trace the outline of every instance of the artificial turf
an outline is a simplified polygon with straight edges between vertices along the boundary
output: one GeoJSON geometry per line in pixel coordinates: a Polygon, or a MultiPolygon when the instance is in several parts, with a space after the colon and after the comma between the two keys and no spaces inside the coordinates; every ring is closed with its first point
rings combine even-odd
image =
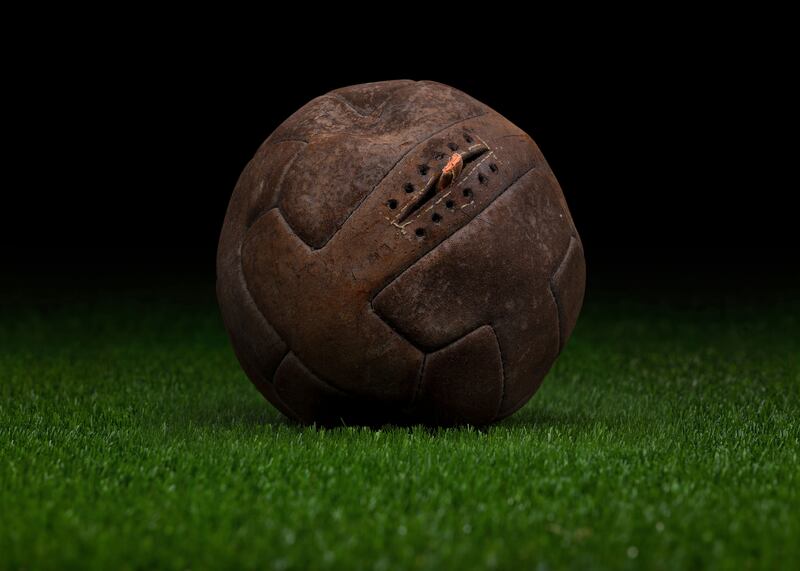
{"type": "Polygon", "coordinates": [[[152,292],[117,290],[97,295],[58,296],[26,302],[22,293],[6,298],[0,317],[0,568],[103,569],[409,569],[800,568],[800,305],[796,295],[749,303],[626,299],[612,293],[590,296],[568,347],[533,400],[515,416],[489,429],[355,428],[320,430],[290,424],[265,402],[240,371],[220,323],[211,287],[189,290],[173,287],[152,292]]]}

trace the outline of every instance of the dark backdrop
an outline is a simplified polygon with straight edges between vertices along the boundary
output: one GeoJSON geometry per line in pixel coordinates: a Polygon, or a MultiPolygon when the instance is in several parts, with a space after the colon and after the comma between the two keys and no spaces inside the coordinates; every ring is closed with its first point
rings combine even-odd
{"type": "Polygon", "coordinates": [[[648,274],[675,281],[710,275],[732,280],[781,279],[797,262],[793,201],[798,188],[776,174],[794,160],[785,142],[788,75],[773,60],[736,43],[679,51],[645,44],[608,48],[599,43],[572,56],[529,53],[519,59],[470,55],[452,64],[445,52],[421,59],[409,55],[372,62],[346,54],[324,54],[312,59],[277,57],[274,50],[155,46],[144,50],[111,42],[101,50],[93,44],[63,46],[35,65],[20,62],[14,67],[9,118],[15,123],[3,230],[6,268],[17,275],[130,273],[145,278],[151,273],[178,272],[213,279],[215,249],[227,202],[241,169],[262,141],[287,116],[316,95],[347,84],[397,78],[432,79],[453,85],[491,106],[527,131],[538,143],[562,185],[585,246],[591,276],[648,274]]]}

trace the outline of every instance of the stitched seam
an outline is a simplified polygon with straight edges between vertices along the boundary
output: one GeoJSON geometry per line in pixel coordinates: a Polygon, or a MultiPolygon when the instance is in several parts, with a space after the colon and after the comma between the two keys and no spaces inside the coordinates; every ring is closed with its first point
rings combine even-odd
{"type": "MultiPolygon", "coordinates": [[[[256,302],[250,289],[244,270],[242,262],[242,250],[244,239],[239,245],[239,250],[238,254],[239,262],[239,276],[242,281],[243,289],[247,295],[249,300],[256,311],[260,319],[266,327],[269,330],[274,333],[277,338],[287,347],[287,353],[291,350],[288,344],[267,319],[256,302]]],[[[273,379],[274,377],[274,370],[273,372],[273,379]]],[[[280,367],[280,361],[278,365],[280,367]]],[[[282,361],[285,355],[281,360],[282,361]]]]}
{"type": "Polygon", "coordinates": [[[272,375],[272,379],[271,383],[273,387],[273,393],[275,397],[281,404],[285,409],[289,411],[294,418],[295,421],[299,422],[303,422],[302,418],[289,406],[285,402],[280,396],[278,392],[275,380],[275,375],[276,377],[278,371],[285,360],[291,352],[288,348],[287,344],[287,351],[281,359],[272,375]]]}
{"type": "Polygon", "coordinates": [[[498,404],[497,409],[490,422],[494,422],[498,417],[503,407],[506,396],[506,375],[505,368],[506,370],[505,360],[497,333],[493,323],[490,323],[489,326],[496,342],[501,362],[502,383],[501,384],[501,396],[498,404]]]}
{"type": "Polygon", "coordinates": [[[498,417],[504,403],[506,394],[506,386],[505,361],[496,330],[492,322],[488,322],[479,325],[450,342],[435,350],[424,354],[423,367],[421,371],[418,385],[411,403],[415,403],[422,386],[424,371],[424,367],[427,363],[427,359],[431,354],[439,352],[460,341],[484,327],[489,327],[495,340],[500,358],[502,378],[501,385],[501,396],[495,413],[489,423],[493,422],[498,417]]]}
{"type": "Polygon", "coordinates": [[[371,118],[378,119],[382,115],[383,109],[387,103],[388,99],[383,101],[381,104],[374,108],[372,112],[366,113],[344,97],[335,93],[329,93],[323,98],[336,101],[342,104],[348,108],[361,118],[371,118]],[[376,110],[381,112],[378,117],[374,117],[376,110]]]}
{"type": "Polygon", "coordinates": [[[558,350],[560,353],[563,346],[564,339],[563,324],[563,318],[561,315],[564,310],[561,306],[561,301],[556,294],[555,283],[554,285],[552,276],[548,281],[547,288],[550,292],[556,307],[556,324],[559,326],[555,329],[558,336],[558,350]]]}
{"type": "Polygon", "coordinates": [[[269,140],[268,145],[277,145],[283,143],[292,142],[296,142],[300,143],[309,144],[308,140],[296,138],[285,138],[287,139],[282,139],[274,141],[270,141],[269,140]]]}
{"type": "Polygon", "coordinates": [[[413,406],[416,402],[421,389],[424,377],[424,373],[428,355],[427,353],[423,353],[423,357],[418,378],[412,398],[408,406],[413,406]]]}
{"type": "Polygon", "coordinates": [[[349,393],[337,387],[320,377],[320,375],[315,372],[293,351],[289,351],[301,367],[318,381],[322,384],[332,389],[336,393],[340,396],[351,396],[349,393]]]}
{"type": "Polygon", "coordinates": [[[563,305],[556,288],[555,280],[567,262],[575,240],[574,235],[571,235],[567,248],[554,272],[551,275],[548,280],[549,289],[555,303],[557,314],[558,333],[559,343],[558,342],[559,353],[563,348],[565,339],[564,338],[563,305]]]}
{"type": "MultiPolygon", "coordinates": [[[[273,206],[251,218],[249,216],[249,223],[245,225],[245,235],[258,221],[262,217],[271,210],[275,208],[280,209],[280,199],[282,195],[282,187],[286,176],[300,154],[304,147],[297,150],[292,156],[290,160],[286,163],[276,184],[277,189],[276,194],[273,199],[273,206]]],[[[295,141],[304,143],[307,145],[308,143],[304,141],[295,141]]],[[[262,178],[261,185],[265,184],[262,178]]],[[[293,232],[297,233],[292,229],[293,232]]]]}
{"type": "MultiPolygon", "coordinates": [[[[412,347],[425,354],[427,350],[420,347],[395,328],[390,322],[373,307],[372,299],[368,300],[368,305],[370,309],[380,321],[386,325],[389,329],[399,337],[410,344],[412,347]]],[[[439,349],[433,349],[434,351],[439,349]]]]}
{"type": "MultiPolygon", "coordinates": [[[[300,363],[322,383],[329,386],[335,390],[343,394],[348,395],[350,394],[337,386],[331,383],[323,378],[306,364],[302,360],[293,350],[289,344],[277,330],[270,323],[256,302],[249,287],[249,283],[241,262],[241,253],[243,243],[240,246],[240,273],[242,277],[244,287],[256,310],[261,318],[284,344],[300,363]]],[[[280,215],[280,211],[277,207],[269,210],[278,210],[280,215]]],[[[274,385],[274,372],[273,374],[273,387],[274,385]]]]}
{"type": "Polygon", "coordinates": [[[562,317],[562,306],[559,298],[556,294],[555,287],[553,281],[553,276],[548,281],[548,289],[554,302],[556,313],[557,331],[556,331],[558,338],[558,349],[560,353],[563,346],[562,317]]]}
{"type": "Polygon", "coordinates": [[[470,226],[486,208],[493,204],[497,199],[508,191],[521,180],[535,169],[537,165],[533,165],[513,181],[504,189],[500,192],[478,212],[476,213],[474,217],[461,227],[437,244],[422,256],[412,261],[400,270],[385,284],[370,297],[370,304],[382,292],[399,278],[412,267],[428,257],[446,242],[470,226]]]}
{"type": "MultiPolygon", "coordinates": [[[[288,221],[279,205],[276,205],[269,208],[260,214],[253,222],[252,226],[245,231],[248,232],[260,221],[260,219],[264,217],[274,210],[276,210],[280,216],[283,222],[287,225],[289,229],[296,238],[303,244],[307,247],[308,246],[296,233],[291,225],[288,221]]],[[[244,241],[246,240],[246,236],[244,241]]]]}
{"type": "Polygon", "coordinates": [[[488,111],[465,118],[457,120],[419,140],[391,166],[383,176],[373,187],[369,192],[364,195],[350,212],[346,218],[339,224],[331,235],[324,243],[316,247],[308,245],[312,250],[316,250],[324,248],[350,219],[359,208],[375,191],[394,170],[398,164],[419,147],[440,133],[461,123],[486,115],[488,111]]]}

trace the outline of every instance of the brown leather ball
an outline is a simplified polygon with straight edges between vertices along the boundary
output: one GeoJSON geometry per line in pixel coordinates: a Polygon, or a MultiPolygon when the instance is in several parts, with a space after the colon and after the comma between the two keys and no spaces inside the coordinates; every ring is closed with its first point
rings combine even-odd
{"type": "Polygon", "coordinates": [[[557,180],[531,137],[496,112],[456,89],[435,82],[390,81],[340,88],[311,101],[281,124],[261,146],[241,174],[230,201],[219,243],[217,294],[224,321],[242,368],[267,399],[287,415],[304,423],[337,424],[425,423],[430,424],[489,423],[510,415],[530,399],[568,339],[581,309],[585,279],[583,249],[557,180]]]}

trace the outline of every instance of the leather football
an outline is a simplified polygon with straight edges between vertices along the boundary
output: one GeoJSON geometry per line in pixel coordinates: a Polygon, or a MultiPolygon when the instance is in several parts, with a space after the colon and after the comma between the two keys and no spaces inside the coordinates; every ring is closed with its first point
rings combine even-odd
{"type": "Polygon", "coordinates": [[[270,135],[244,169],[233,192],[222,229],[217,256],[217,294],[223,320],[240,363],[252,382],[276,408],[297,421],[325,425],[403,423],[484,425],[511,415],[530,399],[563,348],[577,320],[584,294],[585,268],[582,245],[558,183],[536,144],[527,134],[492,109],[450,86],[428,81],[388,81],[341,88],[314,99],[293,114],[270,135]]]}

